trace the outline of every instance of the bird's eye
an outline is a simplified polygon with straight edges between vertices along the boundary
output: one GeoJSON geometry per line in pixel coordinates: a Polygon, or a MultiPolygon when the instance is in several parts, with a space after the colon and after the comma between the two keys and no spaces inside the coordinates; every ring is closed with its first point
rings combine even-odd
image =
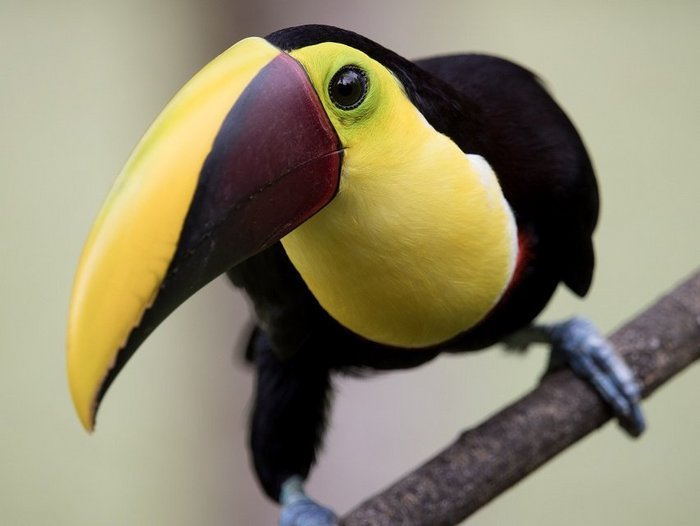
{"type": "Polygon", "coordinates": [[[343,110],[350,110],[359,106],[364,100],[366,96],[368,88],[368,81],[366,73],[361,69],[355,66],[345,66],[336,72],[330,82],[328,89],[331,101],[339,108],[343,110]]]}

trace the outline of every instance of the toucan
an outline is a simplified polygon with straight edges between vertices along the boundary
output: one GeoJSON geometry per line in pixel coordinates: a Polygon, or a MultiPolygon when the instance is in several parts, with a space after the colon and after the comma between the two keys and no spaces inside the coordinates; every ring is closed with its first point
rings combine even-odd
{"type": "Polygon", "coordinates": [[[70,306],[67,340],[67,368],[72,399],[84,427],[92,431],[98,406],[118,373],[144,340],[176,307],[215,277],[224,273],[251,298],[256,320],[247,348],[257,374],[250,432],[253,465],[266,494],[282,504],[281,525],[336,524],[335,514],[305,495],[303,485],[315,461],[328,410],[332,375],[416,367],[443,353],[478,350],[499,342],[522,345],[543,339],[552,343],[552,365],[564,359],[599,390],[629,432],[636,435],[645,427],[634,377],[589,321],[579,317],[550,326],[533,323],[560,283],[582,297],[590,287],[594,265],[592,237],[598,217],[598,190],[591,161],[574,126],[534,73],[505,59],[479,54],[462,54],[411,61],[356,33],[329,26],[307,25],[244,39],[211,61],[176,94],[141,140],[116,181],[88,236],[77,270],[70,306]]]}

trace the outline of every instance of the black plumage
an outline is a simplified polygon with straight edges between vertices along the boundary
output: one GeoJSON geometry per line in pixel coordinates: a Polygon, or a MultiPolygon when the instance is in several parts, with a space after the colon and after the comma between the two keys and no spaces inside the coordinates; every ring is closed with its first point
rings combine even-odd
{"type": "Polygon", "coordinates": [[[259,322],[248,346],[258,371],[255,405],[252,418],[251,443],[255,466],[264,488],[272,498],[278,498],[281,484],[292,475],[307,476],[322,438],[331,389],[331,372],[350,373],[413,367],[424,363],[443,351],[454,352],[479,349],[499,341],[530,322],[546,305],[560,281],[581,296],[589,289],[594,263],[591,237],[598,216],[598,194],[591,164],[576,130],[536,77],[525,69],[503,59],[482,55],[455,55],[412,62],[355,33],[326,26],[303,26],[279,31],[265,38],[271,43],[287,51],[323,42],[338,42],[359,49],[388,68],[402,84],[408,97],[436,130],[450,137],[465,153],[481,154],[492,166],[517,220],[521,255],[515,277],[500,302],[481,323],[448,342],[422,350],[405,350],[368,341],[340,325],[322,309],[287,257],[279,242],[228,271],[234,284],[245,289],[253,303],[259,322]]]}

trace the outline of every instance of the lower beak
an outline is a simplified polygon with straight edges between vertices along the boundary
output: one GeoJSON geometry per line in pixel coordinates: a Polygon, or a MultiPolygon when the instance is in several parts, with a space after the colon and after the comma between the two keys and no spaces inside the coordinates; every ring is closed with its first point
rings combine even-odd
{"type": "Polygon", "coordinates": [[[273,244],[327,204],[337,192],[342,154],[338,138],[303,68],[293,58],[258,37],[243,40],[215,59],[182,88],[142,139],[112,189],[87,239],[75,278],[70,307],[67,343],[67,361],[70,390],[79,416],[86,429],[92,430],[100,401],[116,375],[146,337],[182,302],[218,275],[273,244]]]}

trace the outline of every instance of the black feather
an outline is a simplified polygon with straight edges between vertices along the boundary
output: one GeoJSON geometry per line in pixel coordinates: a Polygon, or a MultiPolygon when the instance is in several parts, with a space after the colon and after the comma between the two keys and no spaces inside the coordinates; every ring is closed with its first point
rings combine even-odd
{"type": "Polygon", "coordinates": [[[258,368],[257,393],[252,425],[251,443],[256,468],[267,494],[277,499],[281,484],[289,475],[306,475],[315,458],[323,433],[330,396],[330,371],[356,372],[413,367],[428,361],[444,350],[460,351],[484,348],[530,322],[544,307],[561,281],[579,295],[585,294],[591,282],[594,261],[591,237],[598,217],[598,194],[591,163],[574,127],[534,74],[506,60],[483,55],[459,55],[433,58],[411,62],[360,35],[333,27],[313,25],[280,30],[266,37],[269,42],[287,51],[323,42],[340,42],[366,53],[393,72],[410,100],[436,130],[450,137],[464,152],[480,154],[491,164],[516,217],[523,255],[516,278],[494,310],[479,324],[446,344],[423,350],[404,350],[368,341],[337,323],[318,303],[278,243],[228,271],[235,285],[245,288],[253,303],[260,323],[247,348],[258,368]]]}

